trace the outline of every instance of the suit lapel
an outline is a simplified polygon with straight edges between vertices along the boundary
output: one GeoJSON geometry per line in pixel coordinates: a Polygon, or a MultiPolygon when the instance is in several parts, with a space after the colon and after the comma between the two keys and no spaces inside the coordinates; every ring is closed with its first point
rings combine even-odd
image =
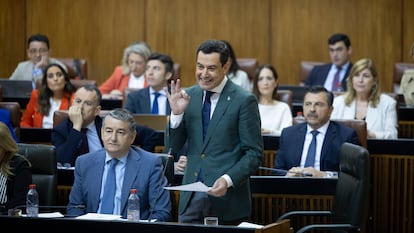
{"type": "Polygon", "coordinates": [[[94,197],[92,201],[93,202],[93,206],[95,210],[98,210],[100,197],[102,180],[103,178],[103,174],[105,162],[105,152],[103,149],[100,153],[95,156],[92,162],[93,163],[98,165],[96,166],[91,166],[91,174],[101,174],[98,179],[99,180],[94,180],[90,182],[89,181],[90,187],[89,192],[92,192],[91,196],[94,197]]]}
{"type": "Polygon", "coordinates": [[[323,164],[322,163],[328,155],[329,151],[331,147],[330,143],[335,140],[336,136],[336,129],[332,123],[333,122],[330,122],[323,142],[321,154],[320,159],[320,166],[321,170],[323,168],[323,164]]]}
{"type": "MultiPolygon", "coordinates": [[[[234,96],[234,89],[230,83],[229,85],[230,81],[229,79],[224,87],[222,93],[221,93],[218,101],[209,124],[207,132],[205,138],[203,146],[203,150],[205,148],[214,133],[213,133],[218,126],[219,122],[220,122],[229,106],[232,102],[232,100],[236,99],[234,96]]],[[[200,112],[201,114],[201,110],[200,108],[200,112]]]]}
{"type": "Polygon", "coordinates": [[[140,156],[134,149],[130,149],[126,164],[124,176],[124,179],[122,187],[121,196],[121,212],[126,207],[127,201],[129,195],[130,189],[133,185],[133,184],[137,177],[138,173],[140,170],[141,164],[139,163],[140,157],[140,156]]]}

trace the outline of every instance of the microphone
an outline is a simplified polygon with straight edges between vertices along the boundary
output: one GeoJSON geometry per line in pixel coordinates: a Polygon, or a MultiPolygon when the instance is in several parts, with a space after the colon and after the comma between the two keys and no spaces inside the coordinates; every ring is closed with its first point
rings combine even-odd
{"type": "Polygon", "coordinates": [[[275,172],[284,173],[286,174],[287,173],[297,174],[304,177],[312,177],[312,174],[310,173],[295,172],[287,170],[274,168],[270,168],[261,166],[258,168],[262,170],[267,170],[275,172]]]}
{"type": "MultiPolygon", "coordinates": [[[[163,192],[159,191],[154,199],[153,203],[150,203],[153,205],[150,205],[150,210],[148,220],[148,222],[152,222],[152,217],[157,200],[161,194],[163,192]]],[[[165,173],[168,166],[169,166],[170,158],[174,156],[171,155],[172,149],[173,148],[169,148],[168,153],[167,152],[168,157],[163,169],[163,178],[164,176],[167,180],[168,185],[170,185],[168,178],[168,177],[165,176],[165,173]]],[[[163,179],[160,179],[157,185],[160,189],[164,190],[163,187],[161,187],[163,179]]]]}

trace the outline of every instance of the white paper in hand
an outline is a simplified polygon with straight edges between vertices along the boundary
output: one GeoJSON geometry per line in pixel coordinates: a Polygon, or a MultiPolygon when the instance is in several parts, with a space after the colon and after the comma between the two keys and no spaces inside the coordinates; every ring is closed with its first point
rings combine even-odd
{"type": "Polygon", "coordinates": [[[204,183],[200,182],[196,182],[194,183],[183,185],[167,187],[164,187],[165,189],[170,190],[187,191],[202,192],[206,192],[210,190],[212,188],[207,186],[204,183]]]}

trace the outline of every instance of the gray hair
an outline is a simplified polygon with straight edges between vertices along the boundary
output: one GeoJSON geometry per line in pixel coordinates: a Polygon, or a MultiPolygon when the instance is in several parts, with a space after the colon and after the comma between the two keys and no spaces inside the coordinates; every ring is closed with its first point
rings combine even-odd
{"type": "MultiPolygon", "coordinates": [[[[104,117],[111,117],[118,120],[126,122],[128,122],[128,127],[131,133],[135,132],[137,124],[136,125],[135,119],[133,115],[129,110],[122,108],[117,108],[112,110],[104,117]]],[[[105,125],[105,120],[103,122],[103,127],[102,125],[103,129],[105,125]]]]}
{"type": "Polygon", "coordinates": [[[128,58],[131,53],[139,54],[140,55],[147,61],[152,52],[150,46],[145,42],[141,41],[139,42],[135,42],[130,45],[126,48],[125,47],[124,52],[122,60],[123,74],[129,74],[130,72],[130,70],[128,66],[128,58]]]}

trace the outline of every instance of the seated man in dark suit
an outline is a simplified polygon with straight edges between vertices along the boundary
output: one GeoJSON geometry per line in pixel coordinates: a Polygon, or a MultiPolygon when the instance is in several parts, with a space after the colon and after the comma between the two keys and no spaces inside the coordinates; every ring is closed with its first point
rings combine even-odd
{"type": "Polygon", "coordinates": [[[148,59],[145,74],[148,85],[148,87],[132,92],[127,97],[125,107],[127,109],[134,114],[146,114],[169,115],[171,111],[171,109],[163,88],[168,86],[168,80],[172,78],[174,74],[174,64],[172,58],[166,54],[152,53],[148,59]]]}
{"type": "Polygon", "coordinates": [[[338,33],[331,36],[328,40],[330,59],[331,57],[331,63],[314,67],[305,81],[305,85],[308,86],[320,85],[325,87],[329,91],[347,91],[346,81],[352,66],[352,64],[350,60],[350,56],[352,52],[351,43],[349,38],[347,35],[338,33]]]}
{"type": "MultiPolygon", "coordinates": [[[[103,144],[101,137],[102,118],[99,116],[101,108],[100,104],[102,99],[101,91],[94,85],[85,85],[77,90],[71,107],[69,109],[69,118],[65,120],[52,129],[51,139],[52,143],[57,149],[57,161],[65,166],[69,165],[73,166],[77,157],[88,152],[93,152],[102,148],[103,144]]],[[[134,142],[135,145],[139,145],[144,149],[153,153],[159,136],[155,130],[139,125],[136,126],[137,135],[134,142]]]]}
{"type": "MultiPolygon", "coordinates": [[[[348,127],[330,120],[330,116],[333,109],[333,93],[328,91],[323,86],[315,86],[309,88],[304,98],[303,107],[303,111],[306,122],[300,123],[283,129],[279,141],[279,148],[276,155],[275,164],[275,169],[288,170],[286,175],[291,176],[297,175],[308,174],[318,177],[323,177],[330,173],[325,171],[339,171],[339,153],[341,145],[345,142],[359,144],[357,135],[354,129],[348,127]]],[[[284,175],[283,172],[275,172],[279,175],[284,175]]]]}

